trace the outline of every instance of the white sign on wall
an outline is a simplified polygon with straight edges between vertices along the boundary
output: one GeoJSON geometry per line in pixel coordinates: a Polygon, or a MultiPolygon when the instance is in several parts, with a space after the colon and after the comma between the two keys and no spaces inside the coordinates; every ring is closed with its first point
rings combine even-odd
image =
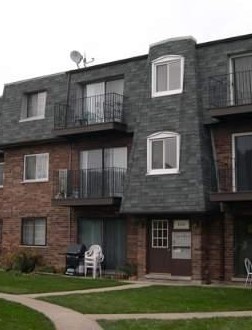
{"type": "Polygon", "coordinates": [[[178,230],[189,230],[190,228],[190,224],[189,220],[174,220],[173,223],[173,229],[178,230]]]}

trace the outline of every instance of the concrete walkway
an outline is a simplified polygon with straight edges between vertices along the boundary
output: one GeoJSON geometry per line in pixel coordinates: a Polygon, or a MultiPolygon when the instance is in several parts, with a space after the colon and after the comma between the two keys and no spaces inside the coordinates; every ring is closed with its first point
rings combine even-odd
{"type": "Polygon", "coordinates": [[[35,298],[50,296],[61,296],[69,294],[85,294],[97,292],[103,292],[123,290],[128,289],[145,287],[155,285],[151,282],[136,282],[134,283],[116,287],[100,288],[84,290],[45,293],[37,294],[31,294],[17,295],[0,293],[0,298],[25,305],[30,308],[42,313],[50,319],[54,324],[57,330],[100,330],[102,329],[96,321],[102,319],[110,320],[129,319],[157,319],[164,320],[189,319],[196,318],[200,319],[204,318],[221,317],[252,317],[252,311],[212,312],[177,313],[160,313],[116,314],[82,314],[73,310],[46,302],[34,299],[35,298]]]}
{"type": "Polygon", "coordinates": [[[83,314],[74,311],[69,309],[42,301],[37,300],[27,297],[20,295],[0,294],[0,298],[10,301],[14,302],[19,303],[35,310],[42,313],[50,319],[54,323],[56,330],[101,330],[102,328],[98,325],[96,321],[88,318],[83,314]]]}

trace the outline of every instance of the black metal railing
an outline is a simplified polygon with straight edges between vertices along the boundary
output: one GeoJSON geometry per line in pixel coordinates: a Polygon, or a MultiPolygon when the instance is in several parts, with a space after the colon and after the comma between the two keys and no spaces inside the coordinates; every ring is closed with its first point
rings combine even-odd
{"type": "Polygon", "coordinates": [[[54,173],[54,186],[53,199],[78,199],[95,198],[118,197],[122,197],[123,193],[123,186],[124,180],[126,173],[126,169],[122,168],[108,167],[110,168],[99,169],[67,170],[60,170],[54,173]]]}
{"type": "Polygon", "coordinates": [[[209,108],[212,109],[216,108],[220,108],[250,104],[252,103],[252,71],[245,71],[241,72],[237,72],[224,75],[221,75],[209,78],[209,108]]]}
{"type": "Polygon", "coordinates": [[[54,111],[54,129],[58,130],[62,129],[80,127],[90,125],[104,123],[118,122],[121,123],[123,122],[123,104],[124,96],[114,93],[109,93],[107,94],[98,95],[77,99],[71,99],[68,105],[64,104],[55,104],[54,111]]]}
{"type": "Polygon", "coordinates": [[[252,191],[252,168],[245,170],[241,168],[239,169],[237,166],[234,170],[231,166],[223,166],[218,168],[217,173],[217,181],[218,183],[216,188],[217,188],[215,192],[231,193],[232,192],[248,192],[252,191]]]}

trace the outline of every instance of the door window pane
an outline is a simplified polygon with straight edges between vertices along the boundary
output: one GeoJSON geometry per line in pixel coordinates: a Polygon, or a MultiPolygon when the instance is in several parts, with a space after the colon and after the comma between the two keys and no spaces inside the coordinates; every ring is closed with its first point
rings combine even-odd
{"type": "Polygon", "coordinates": [[[103,241],[102,240],[102,220],[98,219],[93,220],[87,219],[79,219],[78,226],[78,242],[85,245],[87,249],[92,245],[95,244],[102,246],[103,241]]]}
{"type": "Polygon", "coordinates": [[[126,225],[124,219],[79,219],[78,224],[78,242],[84,244],[88,248],[93,244],[97,244],[101,246],[103,250],[104,256],[104,265],[106,269],[117,269],[125,264],[126,260],[126,225]]]}
{"type": "Polygon", "coordinates": [[[106,269],[117,269],[125,265],[126,259],[126,228],[125,221],[121,219],[104,219],[104,241],[105,263],[106,269]]]}
{"type": "Polygon", "coordinates": [[[244,265],[244,259],[246,258],[250,258],[251,260],[252,252],[252,220],[250,219],[246,219],[242,218],[244,219],[235,219],[234,224],[234,267],[235,275],[238,276],[245,276],[246,271],[244,265]]]}
{"type": "Polygon", "coordinates": [[[168,248],[168,220],[152,220],[152,248],[168,248]]]}
{"type": "Polygon", "coordinates": [[[121,148],[108,148],[104,150],[104,167],[106,168],[111,167],[118,168],[127,169],[127,147],[123,147],[121,148]]]}
{"type": "Polygon", "coordinates": [[[252,190],[252,135],[245,135],[243,136],[236,136],[235,139],[235,157],[236,163],[235,161],[236,190],[239,191],[247,191],[252,190]]]}
{"type": "Polygon", "coordinates": [[[119,80],[107,81],[106,84],[106,94],[115,93],[121,95],[123,95],[124,89],[124,80],[122,79],[117,79],[119,80]]]}
{"type": "Polygon", "coordinates": [[[233,103],[238,105],[241,104],[246,104],[251,102],[252,94],[252,58],[251,54],[246,56],[241,56],[232,58],[233,63],[233,67],[234,75],[232,78],[233,79],[232,83],[233,89],[233,103]]]}

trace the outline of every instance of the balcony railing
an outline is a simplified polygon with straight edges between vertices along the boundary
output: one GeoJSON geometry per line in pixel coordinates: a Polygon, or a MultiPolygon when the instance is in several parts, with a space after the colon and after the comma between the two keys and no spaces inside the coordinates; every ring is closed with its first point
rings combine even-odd
{"type": "Polygon", "coordinates": [[[123,193],[123,186],[124,180],[126,173],[126,169],[120,168],[111,167],[109,168],[100,169],[66,170],[60,170],[54,173],[54,194],[53,199],[96,199],[114,197],[122,197],[123,193]]]}
{"type": "Polygon", "coordinates": [[[221,75],[209,78],[209,109],[224,108],[234,106],[247,105],[252,103],[252,71],[246,71],[242,72],[237,72],[224,75],[221,75]]]}
{"type": "Polygon", "coordinates": [[[109,93],[107,94],[98,95],[77,99],[72,99],[68,105],[64,104],[55,104],[54,113],[54,129],[58,130],[81,127],[89,125],[99,124],[106,123],[115,123],[113,122],[123,123],[123,96],[115,93],[109,93]]]}
{"type": "Polygon", "coordinates": [[[239,171],[237,167],[235,171],[230,167],[220,167],[222,168],[218,168],[217,177],[218,175],[218,187],[215,192],[223,193],[240,192],[252,192],[252,168],[246,170],[245,172],[244,169],[240,169],[239,171]]]}

